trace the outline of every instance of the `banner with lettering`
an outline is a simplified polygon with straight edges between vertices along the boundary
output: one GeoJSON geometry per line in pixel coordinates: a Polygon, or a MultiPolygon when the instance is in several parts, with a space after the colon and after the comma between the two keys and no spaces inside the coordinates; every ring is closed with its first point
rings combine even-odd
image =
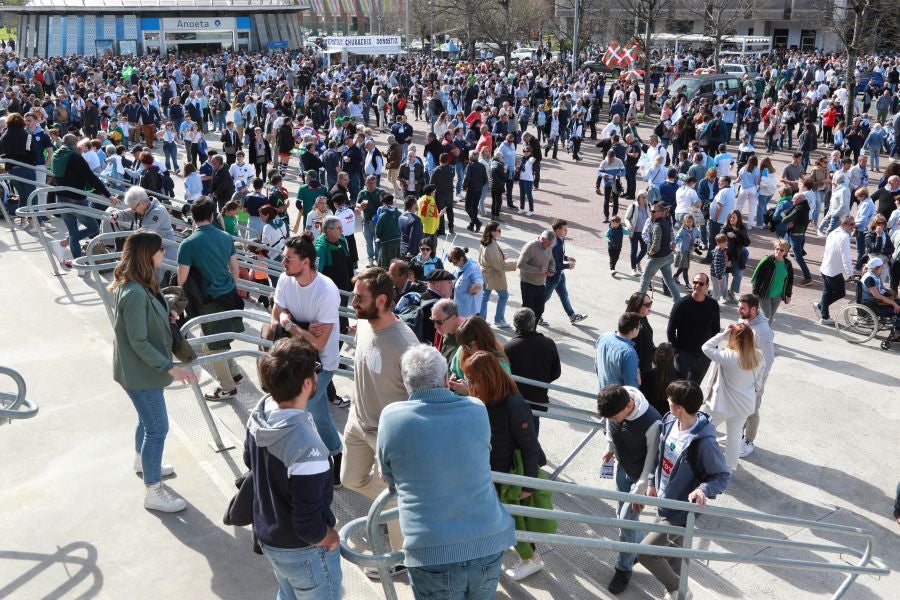
{"type": "Polygon", "coordinates": [[[329,53],[346,51],[352,54],[398,54],[401,50],[401,40],[400,36],[339,36],[335,37],[326,37],[325,42],[329,53]]]}

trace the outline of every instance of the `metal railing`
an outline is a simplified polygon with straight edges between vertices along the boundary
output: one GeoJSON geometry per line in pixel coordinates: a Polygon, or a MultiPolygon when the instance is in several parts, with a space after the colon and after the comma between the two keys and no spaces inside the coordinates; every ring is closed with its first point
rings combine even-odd
{"type": "Polygon", "coordinates": [[[17,389],[15,393],[5,392],[0,392],[0,424],[11,422],[14,419],[19,420],[33,418],[38,412],[39,408],[37,404],[27,398],[27,388],[23,377],[15,370],[8,367],[0,366],[0,375],[4,375],[12,379],[15,384],[17,389]]]}
{"type": "MultiPolygon", "coordinates": [[[[516,541],[669,557],[681,559],[679,599],[685,598],[689,581],[691,560],[718,561],[787,569],[846,574],[844,580],[832,596],[834,600],[841,598],[860,575],[885,575],[891,572],[882,561],[874,557],[875,539],[873,532],[860,528],[823,523],[818,521],[708,505],[704,507],[691,503],[495,472],[491,476],[494,483],[513,485],[614,502],[633,503],[683,511],[687,513],[685,525],[680,526],[606,517],[576,512],[535,508],[515,505],[503,505],[511,515],[572,522],[593,526],[612,527],[648,532],[659,532],[683,537],[682,547],[652,545],[573,535],[551,534],[516,531],[516,541]],[[805,542],[788,539],[698,528],[695,521],[699,515],[798,527],[863,539],[866,545],[862,549],[848,545],[805,542]],[[759,556],[759,552],[771,546],[799,551],[857,557],[859,561],[853,564],[759,556]],[[743,553],[694,549],[697,540],[730,542],[758,547],[743,553]]],[[[397,517],[400,509],[384,509],[397,495],[386,489],[373,503],[367,516],[349,522],[340,529],[341,554],[344,559],[360,566],[378,568],[387,600],[396,600],[397,595],[387,569],[403,561],[403,552],[390,552],[387,540],[379,525],[397,517]],[[351,548],[347,542],[363,528],[374,553],[366,555],[351,548]]]]}

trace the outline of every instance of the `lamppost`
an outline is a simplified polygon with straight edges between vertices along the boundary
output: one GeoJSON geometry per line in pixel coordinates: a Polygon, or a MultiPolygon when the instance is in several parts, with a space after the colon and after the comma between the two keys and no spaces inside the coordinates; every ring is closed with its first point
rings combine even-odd
{"type": "Polygon", "coordinates": [[[430,55],[433,56],[434,54],[434,33],[433,29],[434,11],[434,0],[429,0],[429,6],[430,24],[429,28],[430,46],[430,55]]]}

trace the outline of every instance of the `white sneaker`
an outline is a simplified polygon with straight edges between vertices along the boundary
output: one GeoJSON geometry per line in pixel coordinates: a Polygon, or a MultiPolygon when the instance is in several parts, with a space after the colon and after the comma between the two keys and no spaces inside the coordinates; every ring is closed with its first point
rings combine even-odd
{"type": "Polygon", "coordinates": [[[169,513],[178,512],[186,508],[186,504],[184,500],[172,495],[162,483],[162,481],[150,486],[146,486],[146,491],[144,501],[144,506],[146,509],[169,513]]]}
{"type": "Polygon", "coordinates": [[[643,273],[641,264],[639,262],[636,267],[637,272],[640,274],[642,274],[643,273]]]}
{"type": "Polygon", "coordinates": [[[65,249],[62,245],[62,242],[59,240],[51,240],[51,250],[54,257],[58,260],[61,265],[63,265],[65,261],[65,249]]]}
{"type": "Polygon", "coordinates": [[[632,276],[637,277],[641,274],[637,268],[633,268],[635,269],[632,269],[632,276]]]}
{"type": "Polygon", "coordinates": [[[521,580],[543,569],[544,564],[539,555],[535,552],[531,559],[526,560],[520,559],[510,568],[505,570],[506,575],[516,581],[521,580]]]}
{"type": "Polygon", "coordinates": [[[518,215],[524,215],[525,213],[525,211],[521,209],[518,209],[517,212],[518,215]]]}
{"type": "MultiPolygon", "coordinates": [[[[664,600],[678,600],[678,590],[673,592],[669,592],[664,595],[664,600]]],[[[687,589],[685,596],[685,600],[692,600],[693,596],[693,592],[687,589]]]]}
{"type": "Polygon", "coordinates": [[[742,441],[741,447],[739,453],[740,458],[744,458],[752,454],[755,449],[754,443],[750,442],[742,441]]]}
{"type": "Polygon", "coordinates": [[[525,213],[525,216],[529,216],[530,217],[534,215],[533,211],[530,211],[530,210],[525,213]]]}
{"type": "MultiPolygon", "coordinates": [[[[136,453],[133,468],[135,473],[139,475],[143,474],[141,455],[136,453]]],[[[174,474],[174,467],[170,464],[161,464],[161,476],[165,477],[174,474]]]]}

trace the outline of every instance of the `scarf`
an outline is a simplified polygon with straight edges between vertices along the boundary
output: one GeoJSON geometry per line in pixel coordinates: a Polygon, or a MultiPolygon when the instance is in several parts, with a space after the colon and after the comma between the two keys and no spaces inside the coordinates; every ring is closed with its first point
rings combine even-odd
{"type": "Polygon", "coordinates": [[[313,243],[317,253],[318,261],[317,270],[321,272],[332,265],[332,252],[339,250],[343,251],[349,257],[349,249],[346,240],[343,236],[335,243],[330,242],[323,232],[315,239],[313,243]]]}

